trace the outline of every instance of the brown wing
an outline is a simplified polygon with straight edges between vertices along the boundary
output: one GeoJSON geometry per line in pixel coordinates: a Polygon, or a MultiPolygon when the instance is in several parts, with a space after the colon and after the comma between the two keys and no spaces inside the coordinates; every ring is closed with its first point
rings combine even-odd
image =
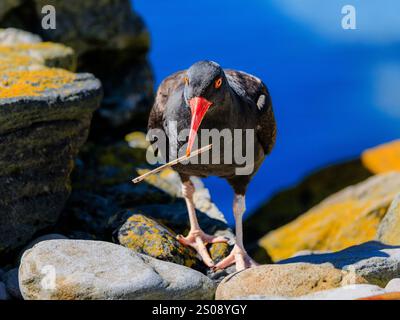
{"type": "Polygon", "coordinates": [[[164,79],[158,88],[156,95],[155,101],[149,116],[148,127],[149,130],[158,128],[163,130],[163,117],[165,110],[167,101],[170,94],[174,91],[179,89],[179,87],[184,85],[183,80],[184,75],[187,70],[182,70],[184,71],[179,71],[175,73],[164,79]]]}
{"type": "Polygon", "coordinates": [[[225,73],[232,88],[234,88],[239,95],[245,98],[252,100],[257,107],[259,116],[257,118],[256,133],[259,141],[263,147],[266,155],[270,153],[275,143],[276,137],[276,124],[273,111],[271,98],[268,90],[265,84],[260,79],[256,77],[241,71],[231,70],[225,70],[225,73]]]}

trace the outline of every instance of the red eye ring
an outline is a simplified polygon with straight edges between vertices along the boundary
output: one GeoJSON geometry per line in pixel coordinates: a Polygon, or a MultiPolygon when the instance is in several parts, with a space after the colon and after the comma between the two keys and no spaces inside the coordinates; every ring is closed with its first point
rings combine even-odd
{"type": "Polygon", "coordinates": [[[219,78],[216,80],[214,85],[216,89],[220,88],[222,84],[222,78],[223,77],[219,78]]]}

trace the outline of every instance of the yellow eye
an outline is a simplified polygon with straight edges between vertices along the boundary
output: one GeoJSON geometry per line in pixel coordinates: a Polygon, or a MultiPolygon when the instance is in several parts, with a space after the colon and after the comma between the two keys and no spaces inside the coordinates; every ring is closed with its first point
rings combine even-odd
{"type": "Polygon", "coordinates": [[[183,79],[185,84],[188,85],[189,85],[189,79],[186,75],[184,78],[185,79],[183,79]]]}
{"type": "Polygon", "coordinates": [[[217,89],[221,87],[222,83],[222,78],[218,78],[215,82],[215,88],[217,89]]]}

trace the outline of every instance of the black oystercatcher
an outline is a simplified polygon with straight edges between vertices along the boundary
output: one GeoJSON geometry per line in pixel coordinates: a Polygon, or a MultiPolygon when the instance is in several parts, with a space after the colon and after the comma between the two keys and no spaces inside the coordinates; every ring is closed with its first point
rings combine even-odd
{"type": "MultiPolygon", "coordinates": [[[[223,142],[217,147],[222,163],[200,164],[179,164],[174,167],[181,177],[182,183],[182,192],[187,205],[191,229],[186,237],[178,236],[179,241],[184,245],[193,247],[199,254],[207,266],[217,269],[222,269],[236,263],[236,269],[241,270],[256,264],[248,255],[244,249],[242,229],[242,217],[245,211],[245,193],[249,183],[266,156],[270,153],[274,145],[276,133],[276,126],[270,96],[267,88],[261,80],[254,76],[240,71],[222,69],[217,63],[209,61],[201,61],[194,64],[187,70],[177,72],[166,78],[158,88],[156,99],[149,118],[148,129],[161,129],[166,135],[169,146],[166,151],[160,151],[161,147],[156,140],[152,141],[156,150],[166,156],[171,147],[178,148],[182,147],[186,148],[186,154],[190,154],[195,141],[200,141],[203,129],[227,130],[232,133],[231,144],[235,147],[239,144],[245,151],[247,147],[251,147],[253,166],[250,172],[238,175],[236,169],[244,165],[235,159],[230,163],[224,160],[229,159],[224,152],[227,148],[223,142]],[[226,179],[233,188],[234,192],[233,211],[236,224],[236,243],[230,255],[215,265],[204,244],[227,241],[224,237],[217,237],[206,234],[201,230],[197,220],[193,199],[194,188],[189,176],[197,176],[201,177],[216,176],[226,179]],[[234,141],[239,137],[232,134],[235,129],[247,130],[252,128],[254,140],[234,141]],[[178,135],[183,129],[190,130],[188,141],[179,141],[176,134],[171,134],[170,126],[176,124],[178,135]]],[[[246,136],[243,132],[242,138],[246,136]]]]}

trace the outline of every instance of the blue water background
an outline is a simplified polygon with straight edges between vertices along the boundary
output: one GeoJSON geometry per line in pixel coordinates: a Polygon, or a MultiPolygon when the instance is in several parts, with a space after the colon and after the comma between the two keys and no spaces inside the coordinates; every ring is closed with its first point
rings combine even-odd
{"type": "MultiPolygon", "coordinates": [[[[277,144],[271,156],[267,159],[249,187],[247,198],[248,215],[276,192],[296,183],[312,171],[327,165],[356,157],[365,149],[400,137],[400,1],[394,0],[325,1],[321,0],[231,0],[227,1],[215,0],[190,1],[186,0],[135,0],[133,4],[134,9],[142,15],[149,29],[152,39],[151,60],[158,85],[166,76],[178,70],[184,69],[199,60],[208,59],[216,61],[225,67],[246,71],[262,78],[269,88],[272,96],[278,128],[277,144]],[[356,30],[344,30],[341,25],[342,7],[348,3],[356,8],[356,30]]],[[[213,199],[224,213],[229,222],[233,224],[232,207],[232,191],[226,182],[217,178],[208,178],[204,181],[211,191],[213,199]]]]}

